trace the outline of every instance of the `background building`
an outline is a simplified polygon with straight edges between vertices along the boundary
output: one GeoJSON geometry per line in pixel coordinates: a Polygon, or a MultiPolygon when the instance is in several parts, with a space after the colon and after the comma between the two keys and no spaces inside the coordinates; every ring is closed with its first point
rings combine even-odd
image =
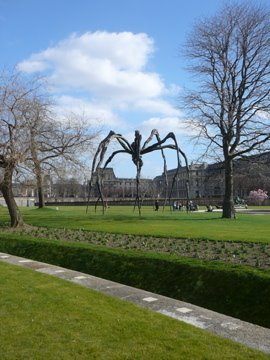
{"type": "MultiPolygon", "coordinates": [[[[196,199],[198,204],[204,204],[220,202],[223,198],[225,186],[224,183],[224,167],[222,162],[212,163],[214,164],[198,163],[191,163],[189,167],[189,199],[196,199]]],[[[270,195],[270,151],[260,155],[252,156],[234,161],[234,196],[247,199],[250,191],[260,189],[267,191],[270,195]]],[[[88,194],[88,182],[82,183],[74,177],[65,179],[52,179],[50,175],[45,175],[43,180],[45,201],[86,201],[88,194]]],[[[136,196],[136,179],[132,178],[117,178],[112,167],[103,170],[103,191],[104,197],[112,200],[123,199],[134,199],[136,196]]],[[[167,179],[168,185],[166,189],[166,179],[164,173],[152,179],[141,178],[140,183],[141,196],[145,199],[161,199],[170,196],[173,179],[178,169],[172,169],[167,171],[167,179]]],[[[179,169],[170,198],[186,200],[187,196],[187,190],[186,186],[187,178],[187,168],[184,166],[179,169]]],[[[33,179],[20,182],[13,183],[13,192],[16,197],[27,198],[37,198],[36,184],[33,179]]],[[[94,188],[91,195],[92,199],[98,197],[98,193],[96,188],[94,188]]]]}
{"type": "MultiPolygon", "coordinates": [[[[270,194],[270,151],[259,155],[246,157],[234,161],[234,196],[247,199],[250,191],[261,188],[270,194]]],[[[225,188],[224,177],[224,167],[222,161],[217,163],[209,164],[204,163],[200,164],[196,163],[192,163],[189,167],[190,179],[189,184],[190,198],[202,203],[220,201],[223,197],[225,188]]],[[[182,199],[186,198],[186,167],[181,167],[178,173],[172,193],[172,198],[182,199]]],[[[155,186],[160,197],[165,197],[166,182],[164,173],[154,178],[155,186]]],[[[167,172],[168,186],[170,190],[173,178],[176,173],[177,169],[172,169],[167,172]]]]}
{"type": "MultiPolygon", "coordinates": [[[[136,198],[136,179],[132,178],[116,178],[113,168],[107,168],[103,170],[102,177],[103,191],[104,197],[111,198],[136,198]]],[[[140,181],[140,188],[142,197],[150,198],[154,196],[153,185],[153,179],[145,179],[141,178],[140,181]]],[[[93,196],[98,196],[98,192],[96,186],[93,190],[93,196]]],[[[94,175],[94,184],[96,179],[94,175]]]]}

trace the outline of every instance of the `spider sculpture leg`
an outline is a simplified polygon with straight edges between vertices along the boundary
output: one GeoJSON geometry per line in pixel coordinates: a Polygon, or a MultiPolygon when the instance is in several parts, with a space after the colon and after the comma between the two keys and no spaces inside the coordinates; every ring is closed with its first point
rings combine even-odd
{"type": "MultiPolygon", "coordinates": [[[[112,138],[116,136],[116,132],[110,131],[108,135],[101,141],[95,154],[93,159],[91,173],[91,177],[89,183],[87,204],[86,211],[87,214],[90,200],[91,192],[94,186],[94,179],[98,189],[97,184],[101,182],[100,175],[97,170],[98,169],[99,169],[104,157],[110,142],[112,138]]],[[[100,193],[98,198],[98,202],[100,198],[100,193]]]]}
{"type": "Polygon", "coordinates": [[[103,171],[116,154],[121,153],[131,153],[131,148],[127,140],[123,138],[121,134],[117,134],[111,130],[108,135],[101,142],[98,148],[93,160],[92,169],[91,179],[89,185],[88,199],[87,208],[87,212],[89,201],[90,201],[91,191],[94,185],[94,177],[95,179],[95,184],[97,188],[98,193],[98,197],[95,206],[95,212],[100,199],[103,207],[103,214],[106,208],[102,189],[103,187],[102,183],[102,179],[103,171]],[[110,143],[115,138],[121,146],[122,150],[115,151],[109,158],[106,162],[103,168],[101,166],[110,143]]]}
{"type": "MultiPolygon", "coordinates": [[[[163,211],[164,211],[166,203],[167,203],[168,191],[168,186],[167,167],[167,163],[165,155],[163,148],[160,147],[159,149],[161,153],[163,160],[163,171],[165,178],[165,199],[163,205],[163,211]]],[[[151,132],[150,136],[148,138],[145,142],[142,148],[142,152],[146,147],[146,145],[153,139],[154,135],[156,139],[159,144],[161,141],[161,139],[159,133],[156,129],[153,129],[151,132]]],[[[158,150],[157,148],[156,150],[158,150]]]]}
{"type": "Polygon", "coordinates": [[[189,210],[189,168],[186,156],[184,152],[182,151],[178,145],[177,140],[174,133],[169,133],[167,136],[173,140],[175,149],[177,152],[177,159],[178,165],[176,173],[174,175],[173,179],[170,193],[169,197],[169,201],[171,200],[173,188],[175,184],[176,178],[177,180],[178,175],[181,165],[180,158],[179,154],[181,154],[185,161],[186,167],[186,174],[187,176],[185,184],[186,188],[186,192],[187,196],[186,197],[186,205],[187,213],[189,210]]]}
{"type": "Polygon", "coordinates": [[[140,217],[141,215],[141,206],[142,200],[140,190],[140,185],[141,169],[143,165],[143,163],[141,153],[141,143],[142,137],[139,131],[137,129],[135,132],[134,142],[131,144],[132,156],[132,160],[135,165],[137,170],[136,177],[136,196],[133,210],[134,212],[137,204],[138,207],[140,217]]]}
{"type": "Polygon", "coordinates": [[[142,198],[140,190],[140,182],[141,170],[143,163],[141,158],[139,158],[136,164],[137,171],[136,178],[136,196],[133,211],[135,211],[136,205],[138,208],[139,214],[141,217],[141,212],[142,198]]]}
{"type": "Polygon", "coordinates": [[[176,151],[177,157],[177,162],[178,166],[173,178],[169,198],[170,201],[171,199],[173,188],[181,166],[180,155],[184,158],[186,164],[187,178],[186,184],[187,196],[187,203],[188,205],[189,193],[188,188],[189,180],[189,172],[187,159],[183,151],[179,147],[174,133],[169,133],[161,140],[158,131],[154,129],[141,148],[141,134],[137,129],[135,132],[134,142],[130,145],[128,141],[121,135],[117,134],[112,131],[102,140],[94,157],[92,167],[92,173],[89,185],[88,204],[90,198],[91,190],[94,184],[94,177],[98,192],[98,197],[95,206],[95,210],[100,199],[103,206],[103,214],[105,210],[104,198],[102,192],[102,177],[103,171],[116,155],[120,153],[126,153],[132,155],[132,160],[135,165],[137,170],[136,179],[136,197],[134,206],[134,210],[138,206],[139,213],[141,216],[141,204],[142,202],[140,190],[140,182],[141,170],[143,165],[142,156],[145,154],[155,151],[161,151],[164,167],[164,171],[166,187],[166,195],[163,210],[166,203],[168,194],[167,191],[168,186],[166,156],[165,158],[164,149],[171,149],[176,151]],[[113,152],[106,162],[103,168],[101,166],[110,143],[113,139],[116,139],[121,147],[121,150],[113,152]],[[154,136],[156,138],[156,142],[148,147],[148,145],[152,140],[154,136]],[[167,140],[172,140],[173,143],[166,144],[167,140]]]}
{"type": "MultiPolygon", "coordinates": [[[[188,164],[186,156],[183,151],[179,148],[175,135],[171,132],[166,135],[162,140],[159,137],[157,132],[153,134],[157,135],[156,136],[158,141],[150,146],[146,146],[147,144],[151,139],[148,139],[144,145],[142,152],[141,151],[142,155],[148,153],[159,150],[162,150],[167,148],[170,149],[175,150],[177,155],[177,169],[175,174],[174,175],[172,182],[169,198],[169,202],[171,200],[173,188],[181,166],[181,163],[179,154],[181,154],[183,157],[185,161],[186,165],[187,179],[186,183],[187,197],[187,205],[189,201],[189,193],[188,189],[189,179],[189,171],[188,164]],[[169,139],[173,141],[173,144],[166,144],[166,141],[169,140],[169,139]]],[[[165,207],[166,197],[165,199],[164,205],[165,207]]],[[[166,167],[165,169],[165,174],[166,172],[166,167]]]]}

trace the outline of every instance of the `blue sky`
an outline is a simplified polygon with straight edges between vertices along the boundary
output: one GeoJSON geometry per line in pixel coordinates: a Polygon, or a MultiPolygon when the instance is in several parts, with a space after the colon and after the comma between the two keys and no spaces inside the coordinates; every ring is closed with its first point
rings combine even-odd
{"type": "MultiPolygon", "coordinates": [[[[48,0],[44,1],[30,0],[0,0],[0,38],[1,68],[18,66],[20,70],[31,74],[37,72],[48,77],[52,91],[57,101],[59,113],[73,111],[86,114],[95,126],[101,126],[104,137],[110,129],[122,134],[132,141],[133,134],[136,129],[141,130],[144,139],[150,134],[151,129],[157,128],[163,138],[169,131],[174,131],[182,148],[186,153],[189,160],[195,159],[197,155],[189,140],[189,130],[182,124],[185,115],[178,105],[178,99],[183,88],[190,86],[191,79],[185,70],[184,60],[180,53],[180,49],[197,18],[213,15],[224,2],[220,0],[158,1],[148,0],[48,0]]],[[[145,166],[141,174],[147,177],[152,177],[162,173],[162,162],[156,153],[144,159],[145,166]]],[[[118,176],[125,177],[134,176],[135,170],[130,158],[123,156],[112,163],[118,176]]],[[[176,167],[175,153],[167,152],[168,168],[176,167]]]]}

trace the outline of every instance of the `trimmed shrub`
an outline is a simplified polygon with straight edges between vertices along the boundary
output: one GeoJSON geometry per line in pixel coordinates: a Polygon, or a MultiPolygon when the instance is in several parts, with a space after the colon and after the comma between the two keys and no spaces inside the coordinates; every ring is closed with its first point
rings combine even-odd
{"type": "Polygon", "coordinates": [[[129,251],[76,243],[68,243],[61,241],[51,241],[40,239],[32,239],[21,236],[20,239],[14,235],[0,235],[0,251],[28,258],[61,266],[143,289],[188,302],[253,323],[270,328],[270,272],[232,264],[177,257],[173,255],[129,251]]]}

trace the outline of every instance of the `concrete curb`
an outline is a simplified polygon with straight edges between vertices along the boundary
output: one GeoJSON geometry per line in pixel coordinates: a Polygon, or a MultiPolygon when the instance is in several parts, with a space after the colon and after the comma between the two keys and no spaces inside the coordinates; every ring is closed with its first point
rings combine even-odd
{"type": "Polygon", "coordinates": [[[39,272],[51,275],[80,285],[136,304],[162,314],[206,330],[220,336],[240,343],[260,351],[270,354],[270,329],[265,328],[249,323],[212,311],[187,303],[160,295],[100,278],[95,277],[87,274],[40,262],[11,255],[0,252],[0,260],[7,263],[27,268],[39,272]]]}

